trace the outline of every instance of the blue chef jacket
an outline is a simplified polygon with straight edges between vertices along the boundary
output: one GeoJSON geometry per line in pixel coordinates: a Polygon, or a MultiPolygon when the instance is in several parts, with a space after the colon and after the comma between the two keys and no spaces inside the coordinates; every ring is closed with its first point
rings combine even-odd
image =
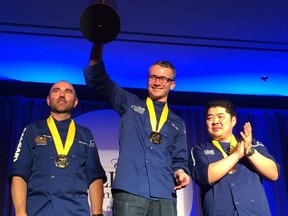
{"type": "MultiPolygon", "coordinates": [[[[55,160],[57,154],[54,142],[46,121],[47,120],[29,124],[24,130],[21,136],[13,161],[9,177],[11,181],[12,176],[20,176],[28,183],[27,200],[27,214],[30,216],[57,216],[61,215],[90,216],[87,189],[92,182],[97,179],[102,179],[106,183],[106,176],[99,159],[97,148],[92,135],[89,129],[76,124],[76,132],[73,144],[68,154],[70,161],[68,168],[59,168],[55,166],[55,160]]],[[[58,130],[63,143],[65,143],[68,125],[72,119],[61,121],[55,121],[58,130]]]]}
{"type": "MultiPolygon", "coordinates": [[[[232,174],[227,174],[215,184],[211,185],[208,182],[208,168],[209,164],[223,159],[222,153],[210,142],[206,142],[206,143],[194,146],[191,151],[192,155],[193,165],[191,169],[191,173],[192,177],[201,189],[201,196],[204,214],[206,216],[269,216],[271,215],[268,203],[262,182],[262,178],[254,169],[246,157],[244,157],[236,164],[236,172],[232,174]]],[[[256,140],[253,140],[253,147],[260,153],[266,157],[276,161],[267,151],[266,147],[260,142],[256,140]]]]}
{"type": "MultiPolygon", "coordinates": [[[[113,109],[121,115],[119,141],[120,151],[115,178],[112,185],[112,190],[118,189],[140,196],[147,198],[164,198],[176,201],[176,194],[174,190],[175,183],[174,172],[179,169],[182,169],[189,173],[187,162],[188,158],[187,148],[186,133],[185,125],[183,120],[170,110],[167,119],[160,132],[162,136],[162,142],[157,145],[153,144],[150,140],[151,126],[145,100],[141,100],[137,96],[126,91],[113,82],[106,73],[103,62],[99,64],[91,66],[85,69],[85,78],[88,87],[102,93],[113,109]]],[[[165,103],[154,102],[154,105],[157,117],[159,117],[165,103]]]]}

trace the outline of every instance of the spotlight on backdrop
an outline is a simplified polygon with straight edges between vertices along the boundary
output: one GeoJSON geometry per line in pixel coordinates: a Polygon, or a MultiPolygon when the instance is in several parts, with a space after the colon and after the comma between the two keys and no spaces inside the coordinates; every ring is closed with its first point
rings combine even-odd
{"type": "Polygon", "coordinates": [[[81,16],[80,21],[80,27],[81,31],[85,38],[94,43],[104,44],[110,42],[116,38],[120,31],[120,19],[117,13],[117,9],[116,4],[114,0],[90,0],[89,5],[84,11],[81,16]]]}

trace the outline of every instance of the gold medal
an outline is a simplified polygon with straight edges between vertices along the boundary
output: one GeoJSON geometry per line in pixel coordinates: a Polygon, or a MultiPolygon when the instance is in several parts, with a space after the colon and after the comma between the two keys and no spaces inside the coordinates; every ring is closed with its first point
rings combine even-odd
{"type": "Polygon", "coordinates": [[[147,96],[146,103],[149,114],[151,127],[152,131],[150,135],[150,141],[155,144],[160,144],[162,141],[162,137],[160,133],[160,131],[166,121],[167,120],[169,111],[167,103],[165,103],[164,107],[161,114],[159,124],[157,128],[157,122],[156,113],[154,107],[153,101],[148,97],[147,96]]]}
{"type": "Polygon", "coordinates": [[[64,168],[68,167],[68,166],[70,163],[69,157],[65,155],[61,155],[63,154],[60,155],[59,154],[55,160],[55,163],[56,167],[60,168],[64,168]]]}
{"type": "Polygon", "coordinates": [[[160,133],[156,132],[151,132],[150,137],[150,141],[155,144],[160,144],[162,141],[162,137],[160,133]]]}
{"type": "Polygon", "coordinates": [[[48,126],[53,138],[56,149],[58,155],[55,160],[55,165],[60,168],[65,168],[69,165],[70,161],[67,155],[69,151],[72,146],[74,139],[76,131],[75,123],[74,122],[72,118],[68,129],[68,133],[66,138],[65,145],[63,146],[58,130],[54,121],[53,117],[50,115],[47,121],[48,126]]]}

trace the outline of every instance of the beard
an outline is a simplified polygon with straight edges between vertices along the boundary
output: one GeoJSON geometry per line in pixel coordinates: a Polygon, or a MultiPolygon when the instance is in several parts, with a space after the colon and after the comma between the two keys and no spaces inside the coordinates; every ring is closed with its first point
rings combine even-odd
{"type": "Polygon", "coordinates": [[[53,112],[59,114],[71,114],[71,112],[73,108],[73,104],[71,103],[67,103],[67,102],[63,100],[59,100],[59,101],[54,102],[56,103],[52,103],[50,104],[51,112],[53,112]]]}
{"type": "Polygon", "coordinates": [[[63,113],[67,114],[71,114],[71,110],[73,109],[63,108],[56,108],[58,107],[52,108],[51,106],[51,112],[59,114],[65,114],[63,113]]]}

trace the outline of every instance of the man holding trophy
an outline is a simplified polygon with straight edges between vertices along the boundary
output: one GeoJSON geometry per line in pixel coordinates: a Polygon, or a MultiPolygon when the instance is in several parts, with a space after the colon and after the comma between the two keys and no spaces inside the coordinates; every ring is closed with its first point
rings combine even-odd
{"type": "MultiPolygon", "coordinates": [[[[148,92],[148,97],[144,100],[141,99],[122,88],[112,80],[106,72],[102,57],[103,49],[103,42],[107,43],[114,39],[112,37],[96,39],[96,35],[85,35],[84,32],[93,32],[84,28],[91,28],[92,25],[87,23],[89,19],[82,17],[83,21],[81,29],[84,35],[89,41],[93,42],[90,58],[89,66],[84,71],[86,83],[88,88],[101,94],[112,107],[121,117],[119,136],[119,156],[117,165],[115,178],[112,184],[113,202],[113,216],[125,216],[129,215],[138,216],[177,216],[176,201],[176,191],[187,186],[190,182],[188,163],[188,153],[186,137],[186,129],[184,121],[172,111],[169,108],[167,103],[169,91],[175,87],[176,70],[172,64],[168,61],[158,61],[151,65],[148,71],[148,78],[147,82],[148,92]]],[[[107,29],[119,29],[119,26],[115,27],[104,26],[98,22],[97,27],[101,26],[100,31],[107,29]]],[[[108,35],[102,32],[98,35],[108,35]]],[[[119,22],[115,22],[117,26],[119,22]]]]}

